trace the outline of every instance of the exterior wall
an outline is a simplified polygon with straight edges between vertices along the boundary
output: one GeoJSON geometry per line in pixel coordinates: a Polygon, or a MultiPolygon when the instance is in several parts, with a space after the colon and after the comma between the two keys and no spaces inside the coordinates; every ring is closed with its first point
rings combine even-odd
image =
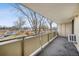
{"type": "Polygon", "coordinates": [[[77,36],[77,41],[79,45],[79,16],[77,17],[75,17],[74,20],[74,34],[78,35],[77,36]]]}
{"type": "Polygon", "coordinates": [[[72,33],[72,22],[70,22],[68,23],[58,24],[58,32],[60,36],[69,36],[67,35],[72,33]]]}
{"type": "Polygon", "coordinates": [[[72,22],[68,23],[66,25],[66,36],[68,36],[68,34],[72,34],[72,22]]]}
{"type": "Polygon", "coordinates": [[[66,32],[65,33],[66,27],[65,29],[65,24],[62,24],[62,29],[61,27],[62,31],[62,36],[65,36],[66,32]]]}
{"type": "Polygon", "coordinates": [[[61,35],[62,35],[62,24],[58,24],[58,34],[61,35]]]}

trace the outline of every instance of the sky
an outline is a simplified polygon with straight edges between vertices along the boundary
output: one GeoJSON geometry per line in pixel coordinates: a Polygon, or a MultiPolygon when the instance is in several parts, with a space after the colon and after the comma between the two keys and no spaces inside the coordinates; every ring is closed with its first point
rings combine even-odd
{"type": "Polygon", "coordinates": [[[14,11],[13,10],[14,8],[9,4],[2,4],[4,3],[0,4],[0,25],[3,26],[12,26],[13,23],[11,23],[17,19],[17,18],[18,17],[14,16],[14,11]]]}
{"type": "MultiPolygon", "coordinates": [[[[11,4],[5,3],[0,3],[0,25],[3,26],[9,26],[9,27],[13,26],[15,21],[17,20],[19,16],[21,16],[20,12],[19,14],[18,14],[15,9],[11,4]]],[[[26,25],[27,27],[30,26],[27,20],[26,19],[27,24],[26,25]]]]}
{"type": "MultiPolygon", "coordinates": [[[[14,5],[13,7],[11,3],[7,4],[9,3],[0,3],[0,25],[2,26],[6,26],[10,27],[13,26],[15,21],[19,19],[17,18],[23,15],[22,14],[21,12],[17,12],[16,8],[14,8],[14,5]]],[[[25,26],[28,27],[30,27],[30,25],[26,17],[26,22],[25,26]]],[[[28,9],[27,11],[26,9],[26,14],[30,15],[29,14],[28,9]]],[[[57,26],[54,22],[53,26],[57,26]]],[[[25,9],[24,8],[24,10],[25,10],[25,9]]]]}

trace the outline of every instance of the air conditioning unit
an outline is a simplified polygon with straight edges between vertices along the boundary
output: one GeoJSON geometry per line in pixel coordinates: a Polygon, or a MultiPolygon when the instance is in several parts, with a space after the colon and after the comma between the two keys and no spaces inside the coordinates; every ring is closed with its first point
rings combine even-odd
{"type": "Polygon", "coordinates": [[[71,42],[77,44],[76,37],[76,35],[74,34],[69,34],[68,37],[68,42],[71,42]]]}

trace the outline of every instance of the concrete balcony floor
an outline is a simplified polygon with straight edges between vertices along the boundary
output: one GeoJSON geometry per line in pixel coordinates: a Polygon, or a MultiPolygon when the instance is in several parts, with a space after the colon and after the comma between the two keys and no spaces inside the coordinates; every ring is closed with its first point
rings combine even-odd
{"type": "Polygon", "coordinates": [[[73,43],[68,42],[67,38],[63,37],[58,37],[53,41],[46,47],[37,55],[40,56],[78,56],[79,54],[79,53],[73,43]]]}

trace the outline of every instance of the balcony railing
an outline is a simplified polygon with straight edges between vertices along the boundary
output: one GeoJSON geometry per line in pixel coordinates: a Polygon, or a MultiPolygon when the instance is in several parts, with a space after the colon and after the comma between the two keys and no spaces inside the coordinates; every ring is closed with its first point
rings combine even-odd
{"type": "Polygon", "coordinates": [[[7,41],[4,41],[0,42],[0,55],[3,56],[23,56],[34,55],[36,51],[40,50],[41,51],[46,44],[50,42],[52,38],[56,36],[56,33],[52,32],[50,33],[43,33],[33,36],[26,37],[28,36],[17,37],[7,41]]]}

